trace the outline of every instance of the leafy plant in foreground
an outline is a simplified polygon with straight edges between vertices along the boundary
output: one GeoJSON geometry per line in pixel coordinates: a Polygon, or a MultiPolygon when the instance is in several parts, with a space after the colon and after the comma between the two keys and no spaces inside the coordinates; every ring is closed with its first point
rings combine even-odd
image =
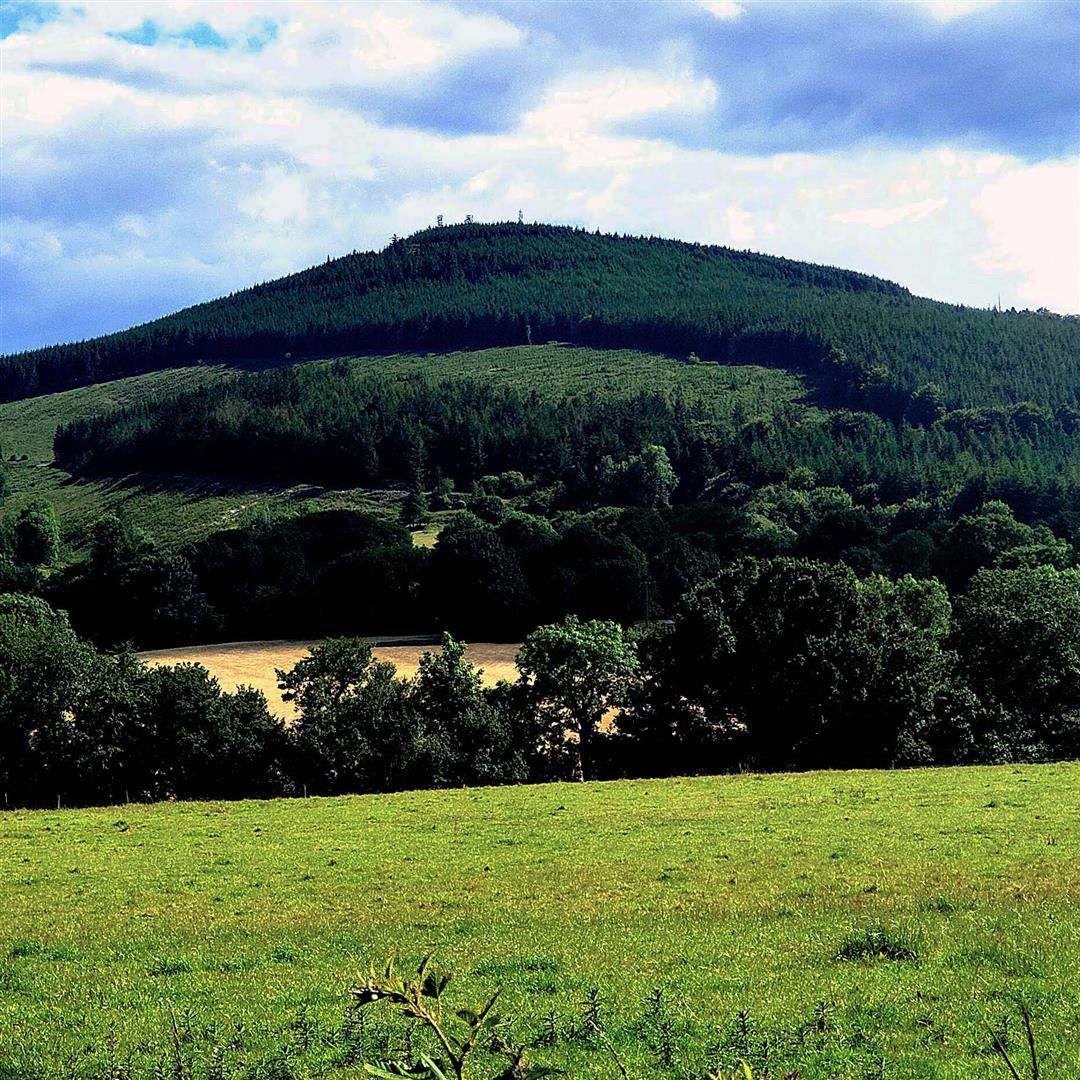
{"type": "Polygon", "coordinates": [[[432,966],[432,957],[427,955],[412,975],[400,976],[390,961],[380,974],[373,966],[368,978],[351,990],[357,1009],[383,1000],[398,1007],[402,1014],[430,1032],[439,1044],[443,1057],[433,1058],[424,1052],[419,1054],[417,1063],[391,1063],[386,1066],[365,1064],[368,1075],[384,1080],[388,1078],[413,1077],[428,1080],[460,1080],[478,1075],[472,1068],[474,1053],[483,1042],[507,1064],[491,1080],[535,1080],[556,1075],[554,1070],[525,1063],[525,1046],[510,1046],[495,1030],[499,1020],[493,1009],[501,991],[496,991],[479,1009],[459,1008],[452,1014],[465,1026],[455,1031],[443,1010],[442,995],[450,979],[449,975],[437,972],[432,966]]]}
{"type": "MultiPolygon", "coordinates": [[[[754,1074],[750,1066],[743,1062],[740,1069],[730,1072],[718,1071],[707,1074],[704,1080],[755,1080],[754,1074]]],[[[800,1080],[796,1072],[785,1074],[783,1080],[800,1080]]],[[[768,1076],[762,1075],[756,1080],[768,1080],[768,1076]]]]}

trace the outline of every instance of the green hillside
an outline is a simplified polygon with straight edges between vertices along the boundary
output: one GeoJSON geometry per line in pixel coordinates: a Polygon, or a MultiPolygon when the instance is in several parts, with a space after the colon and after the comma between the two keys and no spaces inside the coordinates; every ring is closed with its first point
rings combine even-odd
{"type": "Polygon", "coordinates": [[[347,507],[378,509],[362,492],[328,492],[292,485],[253,483],[190,474],[148,477],[129,474],[100,479],[76,480],[53,460],[53,441],[58,425],[92,419],[118,408],[143,406],[176,393],[217,383],[229,376],[228,368],[210,365],[149,373],[0,405],[0,447],[6,460],[7,500],[0,500],[0,520],[14,518],[22,508],[38,499],[48,500],[58,512],[67,558],[84,550],[92,524],[106,514],[121,513],[169,550],[200,539],[218,529],[240,526],[254,520],[320,509],[347,507]]]}
{"type": "Polygon", "coordinates": [[[471,353],[354,358],[292,366],[171,395],[61,427],[55,443],[57,461],[77,474],[192,471],[240,478],[378,487],[430,486],[432,468],[467,487],[483,475],[512,470],[552,480],[568,468],[589,472],[601,453],[623,457],[627,440],[673,446],[677,440],[733,438],[747,426],[776,424],[790,411],[802,421],[818,415],[794,404],[805,394],[801,380],[789,373],[746,365],[684,364],[656,354],[550,345],[486,349],[471,353]]]}
{"type": "Polygon", "coordinates": [[[519,470],[539,486],[564,485],[566,507],[621,503],[597,478],[605,456],[625,466],[649,444],[663,446],[677,474],[676,502],[810,476],[820,485],[842,487],[863,504],[933,500],[935,519],[948,520],[986,500],[1003,500],[1022,519],[1072,536],[1080,478],[1080,321],[1048,314],[971,310],[915,298],[890,282],[837,269],[656,238],[605,236],[562,227],[504,224],[431,228],[374,253],[357,253],[106,338],[0,359],[0,414],[0,444],[8,461],[8,516],[36,497],[55,503],[69,550],[83,551],[91,523],[104,511],[124,510],[165,546],[180,547],[220,528],[300,509],[385,506],[364,496],[363,489],[433,488],[446,477],[468,492],[481,476],[519,470]],[[274,369],[258,376],[224,378],[227,366],[274,369]],[[352,356],[343,365],[319,360],[296,366],[302,356],[352,356]],[[60,428],[54,468],[45,443],[60,428]]]}
{"type": "MultiPolygon", "coordinates": [[[[732,717],[753,714],[778,665],[792,673],[793,756],[756,758],[759,767],[1024,761],[1074,757],[1077,744],[1076,568],[1080,563],[1080,411],[1074,406],[1077,320],[947,308],[860,275],[665,241],[627,239],[545,227],[494,226],[427,231],[378,255],[354,257],[178,315],[185,343],[144,327],[97,344],[42,354],[36,361],[84,379],[168,362],[195,364],[7,403],[3,414],[13,490],[0,534],[0,583],[5,591],[38,594],[99,647],[160,647],[209,641],[447,631],[469,640],[516,640],[568,616],[667,627],[723,578],[715,652],[681,675],[667,645],[654,642],[644,713],[660,732],[678,729],[676,759],[704,767],[683,735],[697,724],[686,705],[704,693],[709,723],[727,731],[732,717]],[[812,713],[810,744],[838,716],[862,733],[913,728],[916,742],[838,742],[815,758],[797,738],[812,713]],[[850,641],[859,671],[831,698],[836,643],[817,636],[822,618],[849,642],[851,604],[865,615],[866,641],[850,641]],[[904,662],[915,672],[911,693],[884,724],[875,678],[904,662]],[[889,629],[910,619],[906,597],[919,596],[905,657],[890,659],[889,629]],[[727,652],[736,610],[743,660],[710,674],[727,652]],[[1039,698],[1005,676],[1025,666],[1038,668],[1039,698]],[[823,600],[820,613],[793,606],[788,586],[823,600]],[[274,318],[283,338],[259,337],[256,326],[274,318]],[[941,384],[917,383],[933,369],[950,377],[941,384]],[[201,349],[231,364],[198,363],[201,349]],[[649,679],[665,671],[686,685],[649,679]],[[369,351],[334,355],[360,341],[369,351]]],[[[724,750],[709,771],[739,763],[724,750]]]]}
{"type": "Polygon", "coordinates": [[[174,536],[177,525],[182,536],[198,535],[222,521],[239,501],[204,484],[201,492],[191,485],[186,492],[170,485],[145,485],[117,478],[77,483],[53,462],[53,438],[58,425],[88,418],[213,381],[223,374],[222,367],[206,367],[170,370],[126,378],[18,402],[0,403],[0,449],[7,460],[8,498],[0,511],[0,516],[13,516],[32,501],[43,498],[53,504],[59,513],[65,542],[76,550],[84,544],[87,527],[104,513],[122,511],[131,514],[139,523],[164,536],[174,536]],[[182,521],[177,519],[179,509],[184,508],[182,521]]]}
{"type": "Polygon", "coordinates": [[[892,1080],[997,1080],[1005,1074],[990,1037],[1007,1029],[1010,1047],[1024,1054],[1016,999],[1031,1008],[1044,1077],[1071,1077],[1080,1065],[1080,943],[1075,763],[1051,766],[739,776],[266,802],[135,805],[80,811],[9,812],[0,816],[0,1074],[8,1080],[117,1076],[355,1077],[358,1060],[382,1054],[404,1034],[374,1005],[362,1029],[343,1020],[356,975],[392,954],[408,965],[432,949],[455,974],[447,998],[470,1005],[499,985],[515,1039],[539,1044],[531,1055],[583,1078],[618,1075],[610,1055],[574,1029],[595,990],[609,1037],[634,1078],[703,1076],[707,1068],[735,1069],[742,1058],[774,1077],[796,1068],[802,1080],[885,1075],[892,1080]]]}
{"type": "Polygon", "coordinates": [[[864,506],[933,502],[935,516],[947,520],[987,500],[1002,500],[1027,521],[1042,522],[1067,537],[1080,525],[1074,514],[1080,485],[1080,424],[1028,404],[982,410],[934,408],[922,424],[894,424],[872,412],[820,407],[795,374],[757,366],[682,362],[638,351],[525,345],[466,353],[375,357],[303,364],[242,376],[60,426],[54,444],[60,466],[81,477],[193,473],[222,480],[430,491],[447,482],[468,493],[486,478],[512,472],[546,494],[523,507],[590,509],[605,505],[656,505],[646,491],[626,487],[635,462],[659,446],[674,472],[674,502],[723,501],[745,506],[745,493],[779,483],[840,487],[864,506]]]}
{"type": "MultiPolygon", "coordinates": [[[[74,425],[98,432],[119,413],[153,417],[162,404],[195,391],[236,385],[236,373],[220,364],[143,374],[0,405],[0,447],[7,462],[8,499],[0,508],[0,518],[13,516],[35,498],[50,501],[59,513],[64,540],[72,554],[84,549],[91,524],[105,513],[122,513],[167,549],[198,541],[215,530],[269,518],[324,509],[353,508],[382,512],[386,505],[356,485],[360,477],[347,475],[331,490],[318,485],[319,475],[300,476],[317,483],[298,483],[261,463],[240,473],[211,452],[203,462],[178,456],[172,465],[147,476],[150,455],[137,455],[122,468],[110,470],[110,476],[76,478],[53,458],[53,442],[58,427],[74,425]]],[[[615,387],[625,396],[650,390],[706,404],[712,413],[730,416],[737,410],[743,422],[766,416],[800,398],[805,391],[798,377],[754,367],[687,366],[658,355],[632,350],[608,351],[568,347],[538,346],[442,354],[351,357],[341,362],[316,361],[301,366],[302,379],[341,382],[343,371],[356,381],[383,375],[404,381],[425,376],[453,382],[479,380],[491,387],[527,387],[548,398],[561,399],[565,394],[606,395],[615,387]]],[[[309,433],[313,441],[327,418],[322,417],[309,433]]]]}
{"type": "Polygon", "coordinates": [[[1080,379],[1080,322],[1043,313],[1005,313],[962,308],[912,297],[900,286],[860,274],[767,256],[653,238],[607,236],[553,225],[458,225],[419,232],[379,252],[359,253],[107,337],[13,356],[0,362],[0,399],[13,399],[151,369],[215,360],[277,365],[288,357],[413,349],[430,351],[560,340],[606,347],[630,346],[685,356],[690,350],[725,363],[757,363],[804,370],[835,399],[900,417],[922,384],[937,383],[950,406],[985,406],[1029,400],[1048,409],[1075,403],[1080,379]]]}

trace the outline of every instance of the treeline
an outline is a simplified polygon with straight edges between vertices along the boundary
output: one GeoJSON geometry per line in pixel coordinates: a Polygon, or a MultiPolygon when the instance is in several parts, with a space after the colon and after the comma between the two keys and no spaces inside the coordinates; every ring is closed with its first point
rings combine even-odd
{"type": "Polygon", "coordinates": [[[37,591],[70,614],[77,631],[102,645],[131,643],[144,647],[198,642],[273,637],[315,637],[338,633],[414,633],[424,622],[425,605],[417,595],[426,579],[426,551],[413,546],[410,533],[403,526],[352,511],[327,511],[287,520],[220,532],[180,551],[163,551],[127,519],[109,516],[94,524],[87,558],[39,581],[37,591]]]}
{"type": "Polygon", "coordinates": [[[915,298],[891,283],[851,272],[725,249],[659,239],[608,236],[557,226],[501,224],[430,229],[393,243],[383,252],[356,254],[106,337],[19,354],[0,359],[0,400],[11,400],[147,370],[212,361],[273,365],[304,355],[481,347],[561,340],[608,347],[634,346],[683,357],[693,351],[706,360],[793,368],[809,375],[837,405],[872,409],[895,421],[913,412],[928,387],[939,387],[949,408],[990,406],[1029,400],[1044,408],[1076,403],[1080,377],[1080,321],[1049,314],[968,309],[915,298]]]}
{"type": "Polygon", "coordinates": [[[1080,412],[1063,406],[1055,410],[1030,403],[947,411],[929,392],[921,399],[919,424],[889,423],[870,413],[845,410],[823,413],[778,396],[750,415],[729,397],[622,387],[616,370],[602,393],[554,393],[540,386],[494,386],[473,378],[365,373],[343,363],[251,375],[60,426],[53,442],[58,465],[79,476],[159,470],[346,487],[398,487],[428,491],[446,481],[470,490],[482,476],[520,469],[535,486],[557,486],[552,505],[580,508],[627,500],[606,482],[613,463],[626,463],[651,445],[663,447],[676,474],[675,501],[693,502],[721,482],[759,487],[807,470],[822,483],[862,492],[863,501],[891,502],[967,490],[982,498],[1006,499],[1024,518],[1046,520],[1080,504],[1080,412]]]}
{"type": "Polygon", "coordinates": [[[440,653],[425,656],[415,679],[401,679],[359,639],[331,639],[278,678],[298,717],[290,727],[270,715],[263,694],[246,688],[228,694],[198,665],[148,669],[128,653],[106,655],[75,636],[66,618],[35,597],[0,596],[0,787],[9,806],[99,803],[127,800],[341,793],[579,778],[676,775],[751,768],[774,769],[1046,760],[1080,755],[1080,571],[1048,568],[979,571],[954,606],[940,583],[906,576],[896,581],[814,561],[781,558],[741,561],[704,581],[681,597],[673,622],[626,631],[616,622],[567,620],[537,628],[526,638],[518,657],[519,679],[486,690],[457,642],[447,636],[440,653]]]}
{"type": "Polygon", "coordinates": [[[516,640],[537,625],[573,615],[632,623],[670,616],[684,592],[742,558],[784,556],[847,564],[862,575],[937,577],[957,595],[980,568],[1074,567],[1080,554],[1075,527],[1071,539],[1018,519],[1004,503],[912,500],[891,506],[862,505],[840,488],[791,483],[732,493],[730,500],[663,506],[671,479],[661,452],[645,453],[611,480],[649,505],[541,515],[524,510],[535,497],[518,473],[486,478],[443,527],[432,549],[416,547],[404,525],[351,511],[329,511],[224,531],[178,551],[163,551],[127,521],[110,516],[96,525],[87,559],[45,575],[24,557],[50,525],[43,508],[28,508],[21,520],[22,545],[5,556],[0,541],[0,584],[38,593],[69,613],[77,632],[106,647],[131,642],[141,647],[254,638],[426,632],[443,629],[482,640],[516,640]]]}

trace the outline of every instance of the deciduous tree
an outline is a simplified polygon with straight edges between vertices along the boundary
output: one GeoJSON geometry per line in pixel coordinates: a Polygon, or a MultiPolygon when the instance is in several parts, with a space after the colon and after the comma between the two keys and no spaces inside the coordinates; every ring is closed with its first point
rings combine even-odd
{"type": "Polygon", "coordinates": [[[568,616],[563,622],[540,627],[527,637],[519,653],[517,662],[522,682],[526,684],[553,746],[565,746],[569,735],[574,777],[579,780],[591,778],[593,765],[593,747],[605,714],[624,704],[634,679],[639,675],[639,665],[634,644],[619,624],[604,620],[579,621],[576,616],[568,616]]]}

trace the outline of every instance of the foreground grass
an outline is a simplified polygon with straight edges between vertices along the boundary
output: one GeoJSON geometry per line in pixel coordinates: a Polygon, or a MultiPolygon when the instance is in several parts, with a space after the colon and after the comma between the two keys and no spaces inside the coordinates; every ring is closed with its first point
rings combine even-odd
{"type": "Polygon", "coordinates": [[[1045,1077],[1074,1076],[1080,1064],[1080,822],[1077,815],[1078,764],[1045,766],[754,776],[526,787],[290,801],[165,805],[0,814],[0,1075],[6,1079],[106,1076],[109,1061],[130,1060],[138,1077],[171,1056],[173,1020],[196,1067],[219,1049],[239,1077],[261,1062],[288,1062],[276,1076],[352,1076],[341,1019],[355,972],[393,953],[410,963],[432,948],[458,976],[452,988],[467,1003],[495,985],[505,985],[504,1013],[519,1017],[520,1038],[551,1027],[556,1043],[535,1053],[582,1077],[614,1076],[611,1059],[567,1033],[592,988],[599,991],[612,1038],[636,1076],[682,1076],[744,1056],[776,1073],[798,1065],[801,1077],[989,1078],[1003,1075],[987,1032],[1002,1029],[1019,995],[1032,1007],[1045,1077]],[[664,1069],[658,1048],[642,1033],[647,999],[658,987],[675,1019],[676,1068],[664,1069]],[[914,959],[836,959],[844,946],[877,929],[918,953],[914,959]]]}

